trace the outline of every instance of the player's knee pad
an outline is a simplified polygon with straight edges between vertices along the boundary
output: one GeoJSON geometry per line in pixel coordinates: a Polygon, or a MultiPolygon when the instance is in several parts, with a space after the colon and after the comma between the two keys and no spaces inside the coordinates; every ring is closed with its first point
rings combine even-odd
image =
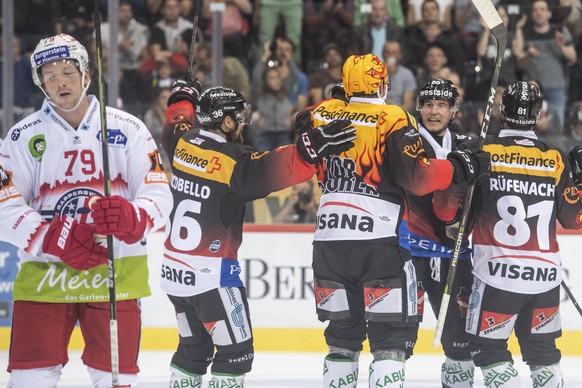
{"type": "MultiPolygon", "coordinates": [[[[92,381],[94,388],[110,388],[112,381],[112,373],[110,372],[102,371],[94,368],[88,367],[88,371],[92,381]]],[[[119,384],[123,386],[137,386],[138,382],[138,374],[119,374],[119,384]]]]}
{"type": "Polygon", "coordinates": [[[212,378],[209,382],[208,388],[221,388],[225,387],[232,388],[244,388],[244,379],[245,375],[239,375],[217,374],[212,373],[212,378]]]}
{"type": "Polygon", "coordinates": [[[52,367],[29,369],[12,369],[8,383],[7,388],[28,388],[32,387],[39,388],[55,388],[60,379],[62,367],[62,365],[52,366],[52,367]]]}
{"type": "Polygon", "coordinates": [[[441,380],[443,388],[468,388],[473,387],[474,377],[474,364],[472,360],[454,360],[448,357],[446,357],[441,369],[441,380]]]}
{"type": "Polygon", "coordinates": [[[379,349],[372,352],[374,361],[388,360],[386,359],[402,362],[404,362],[406,358],[406,352],[400,349],[379,349]]]}
{"type": "Polygon", "coordinates": [[[197,374],[189,374],[183,371],[181,371],[173,367],[170,367],[171,375],[169,387],[172,388],[201,388],[203,381],[202,376],[197,374]]]}
{"type": "Polygon", "coordinates": [[[400,350],[397,352],[403,352],[401,356],[402,360],[390,359],[374,359],[370,365],[369,370],[369,387],[399,388],[403,386],[405,381],[405,371],[404,352],[400,350]]]}
{"type": "Polygon", "coordinates": [[[347,349],[336,348],[336,350],[351,352],[356,354],[351,357],[344,355],[341,353],[331,353],[326,356],[324,361],[323,376],[324,388],[340,387],[353,388],[357,388],[357,383],[359,370],[358,369],[358,362],[359,352],[354,352],[347,349]]]}
{"type": "Polygon", "coordinates": [[[514,367],[512,362],[506,361],[504,362],[498,363],[481,367],[484,379],[485,387],[488,388],[498,387],[509,388],[521,388],[520,379],[517,371],[514,367]]]}
{"type": "Polygon", "coordinates": [[[559,363],[547,366],[543,366],[535,365],[530,366],[531,373],[531,377],[533,384],[533,388],[564,388],[564,381],[562,372],[559,363]]]}

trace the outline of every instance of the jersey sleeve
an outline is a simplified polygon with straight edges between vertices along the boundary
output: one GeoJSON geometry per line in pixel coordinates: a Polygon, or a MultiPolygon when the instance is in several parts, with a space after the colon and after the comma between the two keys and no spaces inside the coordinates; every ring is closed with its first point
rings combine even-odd
{"type": "Polygon", "coordinates": [[[427,158],[426,153],[423,147],[422,138],[417,128],[416,120],[407,112],[401,109],[403,113],[399,120],[394,120],[394,126],[387,136],[386,158],[391,173],[395,178],[397,184],[415,195],[421,196],[439,190],[444,190],[449,186],[452,180],[453,170],[452,164],[447,160],[431,159],[427,158]]]}
{"type": "Polygon", "coordinates": [[[238,160],[230,182],[231,188],[244,202],[264,197],[272,192],[278,191],[303,181],[310,179],[316,172],[315,166],[304,161],[300,156],[295,145],[287,145],[268,152],[260,152],[248,151],[238,160]]]}
{"type": "Polygon", "coordinates": [[[168,218],[171,211],[173,202],[171,192],[169,188],[167,176],[162,167],[157,146],[151,134],[142,122],[140,122],[140,128],[135,132],[131,146],[127,151],[128,188],[131,196],[131,202],[135,205],[145,210],[148,216],[149,220],[144,234],[157,230],[164,226],[168,218]]]}
{"type": "Polygon", "coordinates": [[[181,137],[186,133],[194,129],[195,117],[194,112],[194,108],[190,102],[186,101],[180,101],[171,105],[170,105],[166,111],[166,119],[162,133],[162,138],[161,143],[168,156],[170,164],[171,166],[173,158],[174,151],[181,137]]]}
{"type": "Polygon", "coordinates": [[[0,189],[0,214],[2,214],[2,222],[0,222],[0,239],[9,243],[37,257],[41,251],[43,238],[48,228],[48,224],[39,213],[29,206],[28,202],[32,200],[33,190],[34,164],[29,156],[30,152],[23,148],[26,143],[21,136],[20,141],[12,140],[10,131],[5,141],[0,146],[0,174],[1,178],[0,189]]]}

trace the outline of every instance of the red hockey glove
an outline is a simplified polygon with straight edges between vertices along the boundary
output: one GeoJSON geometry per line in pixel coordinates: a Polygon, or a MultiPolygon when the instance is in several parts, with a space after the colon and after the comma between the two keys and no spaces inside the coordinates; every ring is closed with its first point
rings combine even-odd
{"type": "Polygon", "coordinates": [[[348,150],[354,146],[353,140],[357,137],[354,132],[357,129],[351,125],[351,121],[346,119],[332,121],[328,124],[319,126],[314,129],[308,129],[302,132],[297,141],[297,146],[300,156],[307,162],[313,164],[317,162],[321,158],[348,150]]]}
{"type": "Polygon", "coordinates": [[[453,177],[453,182],[458,184],[464,182],[470,183],[481,178],[489,175],[491,163],[490,162],[490,153],[480,150],[470,150],[459,150],[453,151],[448,154],[447,159],[452,163],[454,168],[453,177]]]}
{"type": "Polygon", "coordinates": [[[131,203],[122,197],[118,196],[110,196],[98,198],[91,207],[92,211],[91,214],[93,218],[96,230],[96,233],[104,235],[112,235],[120,240],[130,244],[135,243],[142,239],[147,225],[148,216],[144,209],[134,207],[131,203]]]}
{"type": "Polygon", "coordinates": [[[107,263],[107,250],[94,241],[95,226],[88,224],[81,224],[75,219],[68,217],[54,217],[44,238],[42,246],[43,252],[49,254],[59,257],[67,265],[78,270],[85,270],[107,263]]]}
{"type": "Polygon", "coordinates": [[[198,79],[195,79],[189,83],[183,80],[178,80],[173,83],[171,93],[168,98],[167,105],[168,107],[173,104],[177,102],[185,100],[190,102],[194,107],[197,105],[197,101],[202,89],[202,87],[198,79]]]}

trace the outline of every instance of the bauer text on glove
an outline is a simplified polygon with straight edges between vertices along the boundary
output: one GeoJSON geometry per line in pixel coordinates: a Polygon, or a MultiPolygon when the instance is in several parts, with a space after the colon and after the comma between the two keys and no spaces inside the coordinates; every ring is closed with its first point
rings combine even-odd
{"type": "Polygon", "coordinates": [[[130,244],[136,243],[143,238],[148,222],[149,218],[145,210],[134,205],[123,197],[117,196],[100,197],[91,207],[91,212],[95,225],[97,234],[112,235],[124,242],[130,244]]]}
{"type": "Polygon", "coordinates": [[[43,241],[42,249],[44,253],[59,257],[64,263],[78,270],[85,270],[107,263],[107,250],[94,241],[95,226],[90,224],[81,224],[76,220],[70,217],[59,217],[55,216],[51,222],[43,241]]]}
{"type": "Polygon", "coordinates": [[[351,120],[342,119],[340,120],[335,120],[325,125],[321,125],[311,130],[301,133],[297,141],[298,150],[302,158],[309,163],[315,163],[320,159],[330,155],[337,154],[348,150],[354,146],[353,142],[356,138],[355,127],[351,126],[351,120]]]}

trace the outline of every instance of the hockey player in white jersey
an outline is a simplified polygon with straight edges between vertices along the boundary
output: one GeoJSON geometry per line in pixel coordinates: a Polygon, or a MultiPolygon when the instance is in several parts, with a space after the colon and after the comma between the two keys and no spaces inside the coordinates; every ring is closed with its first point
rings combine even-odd
{"type": "Polygon", "coordinates": [[[42,108],[11,128],[0,148],[0,171],[3,178],[0,186],[0,239],[20,248],[20,269],[14,284],[14,306],[8,369],[11,373],[8,388],[56,388],[63,366],[68,362],[67,349],[73,328],[79,322],[85,343],[82,359],[88,370],[94,387],[111,387],[111,363],[106,249],[95,242],[95,234],[113,235],[114,246],[119,350],[120,384],[124,386],[137,385],[137,363],[140,335],[140,310],[138,299],[149,295],[145,235],[165,225],[172,206],[172,199],[165,174],[160,164],[157,147],[145,125],[136,117],[114,108],[106,108],[107,137],[112,196],[103,197],[103,181],[99,100],[86,93],[90,83],[87,51],[76,39],[64,34],[40,40],[31,57],[33,79],[46,96],[42,108]],[[88,200],[94,196],[100,197],[90,209],[88,200]]]}

